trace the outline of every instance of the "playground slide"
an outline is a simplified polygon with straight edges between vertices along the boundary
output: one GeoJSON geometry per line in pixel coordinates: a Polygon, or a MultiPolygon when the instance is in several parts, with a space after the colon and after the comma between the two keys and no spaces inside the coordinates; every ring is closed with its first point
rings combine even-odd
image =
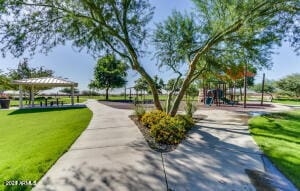
{"type": "Polygon", "coordinates": [[[235,103],[235,102],[228,99],[224,97],[223,97],[220,99],[226,103],[226,104],[230,105],[234,105],[235,103]]]}
{"type": "Polygon", "coordinates": [[[205,101],[205,104],[211,106],[213,103],[213,98],[211,97],[207,97],[205,101]]]}

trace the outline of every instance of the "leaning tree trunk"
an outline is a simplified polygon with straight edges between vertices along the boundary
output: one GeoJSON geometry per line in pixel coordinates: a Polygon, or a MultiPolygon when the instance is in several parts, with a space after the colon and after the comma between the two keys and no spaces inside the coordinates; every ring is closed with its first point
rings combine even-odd
{"type": "Polygon", "coordinates": [[[147,82],[150,87],[153,97],[154,104],[157,110],[163,110],[160,102],[159,97],[158,91],[156,87],[155,83],[152,78],[148,75],[149,74],[145,72],[144,68],[140,67],[136,67],[138,68],[136,69],[144,78],[147,82]]]}
{"type": "Polygon", "coordinates": [[[158,91],[156,87],[156,85],[152,78],[150,76],[141,65],[140,65],[133,47],[132,47],[129,42],[128,44],[126,44],[127,47],[131,56],[132,61],[131,65],[133,70],[136,70],[147,82],[151,90],[153,97],[154,104],[157,110],[163,110],[160,102],[159,97],[158,91]]]}
{"type": "Polygon", "coordinates": [[[189,68],[189,70],[187,76],[184,80],[180,90],[175,100],[171,110],[170,113],[171,116],[175,116],[179,108],[180,103],[185,94],[185,93],[191,82],[194,72],[196,68],[196,65],[191,64],[189,68]]]}
{"type": "Polygon", "coordinates": [[[175,92],[177,86],[182,75],[181,72],[178,77],[176,79],[175,83],[173,85],[172,89],[169,93],[167,98],[166,107],[166,113],[168,113],[169,115],[170,109],[170,108],[174,92],[175,92]]]}

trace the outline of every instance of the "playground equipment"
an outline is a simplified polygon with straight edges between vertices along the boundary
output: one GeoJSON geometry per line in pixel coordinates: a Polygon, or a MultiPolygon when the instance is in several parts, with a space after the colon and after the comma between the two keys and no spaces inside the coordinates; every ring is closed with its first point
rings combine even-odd
{"type": "Polygon", "coordinates": [[[213,103],[217,103],[220,102],[221,99],[223,99],[223,91],[220,89],[210,89],[212,90],[208,90],[206,93],[206,97],[205,102],[206,105],[210,105],[210,107],[213,103]]]}
{"type": "Polygon", "coordinates": [[[199,95],[199,100],[203,101],[205,105],[211,106],[214,104],[216,104],[216,106],[220,106],[222,104],[234,105],[238,104],[238,101],[235,100],[236,95],[229,92],[229,95],[228,95],[227,94],[227,90],[226,86],[227,86],[226,82],[222,81],[207,81],[205,84],[207,85],[203,87],[203,90],[202,95],[199,95]],[[227,95],[228,96],[230,99],[227,98],[227,95]],[[213,86],[214,84],[214,88],[212,88],[213,86]],[[202,99],[200,98],[201,96],[202,98],[202,99]]]}

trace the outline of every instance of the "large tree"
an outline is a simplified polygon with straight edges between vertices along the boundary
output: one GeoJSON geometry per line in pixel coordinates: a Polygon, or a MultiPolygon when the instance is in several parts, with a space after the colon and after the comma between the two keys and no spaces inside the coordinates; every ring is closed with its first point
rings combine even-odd
{"type": "Polygon", "coordinates": [[[54,72],[53,70],[49,69],[45,69],[43,66],[39,67],[31,67],[30,68],[29,63],[27,58],[25,58],[21,61],[20,61],[16,69],[9,69],[9,77],[14,80],[25,79],[32,78],[45,77],[49,77],[53,76],[54,72]]]}
{"type": "Polygon", "coordinates": [[[135,85],[134,83],[134,89],[137,91],[146,91],[148,90],[148,86],[147,81],[143,78],[141,77],[134,81],[135,85]]]}
{"type": "Polygon", "coordinates": [[[299,97],[300,95],[300,73],[294,73],[296,74],[289,75],[277,81],[276,83],[279,88],[286,91],[291,92],[297,97],[299,97]]]}
{"type": "Polygon", "coordinates": [[[182,74],[181,69],[184,64],[186,64],[185,77],[179,93],[176,96],[170,114],[174,115],[178,108],[181,100],[190,83],[207,71],[211,65],[216,65],[221,64],[226,66],[243,63],[246,66],[251,64],[257,67],[261,67],[270,65],[270,55],[275,44],[279,44],[284,37],[292,41],[294,46],[299,48],[299,25],[293,23],[299,18],[299,1],[274,1],[270,0],[266,1],[237,1],[203,0],[194,0],[197,7],[197,12],[193,14],[184,14],[174,11],[172,15],[165,21],[157,25],[157,29],[154,36],[154,41],[156,45],[156,54],[161,67],[166,67],[177,73],[179,78],[182,74]]]}
{"type": "MultiPolygon", "coordinates": [[[[39,67],[31,67],[30,68],[29,63],[27,58],[24,58],[23,60],[19,62],[18,67],[15,69],[9,69],[9,71],[8,75],[10,79],[15,80],[26,79],[30,78],[49,77],[53,76],[54,72],[53,70],[49,69],[45,69],[43,66],[39,67]]],[[[44,86],[46,87],[40,86],[36,87],[35,87],[33,94],[37,94],[42,90],[52,89],[50,88],[52,87],[44,86]]],[[[27,93],[28,91],[30,96],[31,96],[31,90],[32,90],[30,86],[25,86],[24,89],[27,93]]],[[[18,86],[14,85],[12,85],[12,88],[16,90],[19,88],[18,86]]],[[[31,100],[31,97],[28,99],[31,100]]]]}
{"type": "MultiPolygon", "coordinates": [[[[151,89],[148,85],[147,81],[142,77],[141,77],[136,80],[135,81],[134,89],[138,91],[147,91],[147,93],[151,93],[151,89]]],[[[163,89],[165,85],[163,79],[159,79],[159,78],[156,74],[153,78],[153,80],[155,84],[156,88],[158,92],[159,93],[161,94],[163,89]]]]}
{"type": "Polygon", "coordinates": [[[104,89],[106,93],[106,100],[110,99],[108,93],[110,89],[123,87],[126,83],[126,78],[127,74],[126,72],[127,68],[128,68],[126,64],[120,60],[119,60],[112,54],[106,56],[99,59],[94,70],[94,80],[90,83],[90,87],[100,89],[104,89]]]}
{"type": "MultiPolygon", "coordinates": [[[[158,25],[158,29],[154,36],[159,61],[178,73],[181,65],[185,64],[184,81],[169,113],[175,115],[186,90],[191,82],[196,79],[208,65],[217,62],[225,63],[236,61],[244,57],[250,57],[253,63],[258,63],[260,59],[267,59],[274,42],[280,42],[286,34],[287,38],[293,34],[292,44],[297,46],[299,42],[299,25],[293,23],[299,18],[299,0],[255,0],[245,1],[235,0],[231,1],[213,0],[193,0],[197,8],[195,16],[183,15],[175,12],[166,22],[158,25]]],[[[1,44],[1,49],[4,53],[9,51],[16,56],[22,55],[26,49],[33,53],[40,46],[42,51],[47,51],[58,44],[63,44],[68,40],[72,41],[74,46],[87,50],[97,56],[107,51],[112,51],[128,61],[132,69],[137,71],[147,82],[151,90],[156,108],[162,110],[159,100],[158,92],[153,79],[145,70],[140,60],[144,52],[142,48],[148,35],[147,24],[151,19],[154,10],[147,0],[75,0],[71,1],[51,0],[8,0],[0,2],[0,9],[2,13],[0,26],[1,44]]]]}
{"type": "MultiPolygon", "coordinates": [[[[72,88],[71,88],[65,87],[67,88],[63,88],[59,90],[59,92],[71,95],[72,93],[72,88]]],[[[79,93],[79,89],[78,88],[74,88],[74,93],[77,94],[79,93]]]]}

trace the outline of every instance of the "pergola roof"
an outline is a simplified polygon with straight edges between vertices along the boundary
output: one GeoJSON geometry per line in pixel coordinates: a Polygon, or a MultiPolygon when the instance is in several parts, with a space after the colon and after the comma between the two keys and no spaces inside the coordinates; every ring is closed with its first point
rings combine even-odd
{"type": "Polygon", "coordinates": [[[12,84],[20,85],[43,86],[62,87],[72,87],[70,86],[77,87],[78,85],[79,84],[71,81],[56,77],[42,77],[40,78],[31,78],[19,80],[16,80],[12,81],[12,84]]]}

